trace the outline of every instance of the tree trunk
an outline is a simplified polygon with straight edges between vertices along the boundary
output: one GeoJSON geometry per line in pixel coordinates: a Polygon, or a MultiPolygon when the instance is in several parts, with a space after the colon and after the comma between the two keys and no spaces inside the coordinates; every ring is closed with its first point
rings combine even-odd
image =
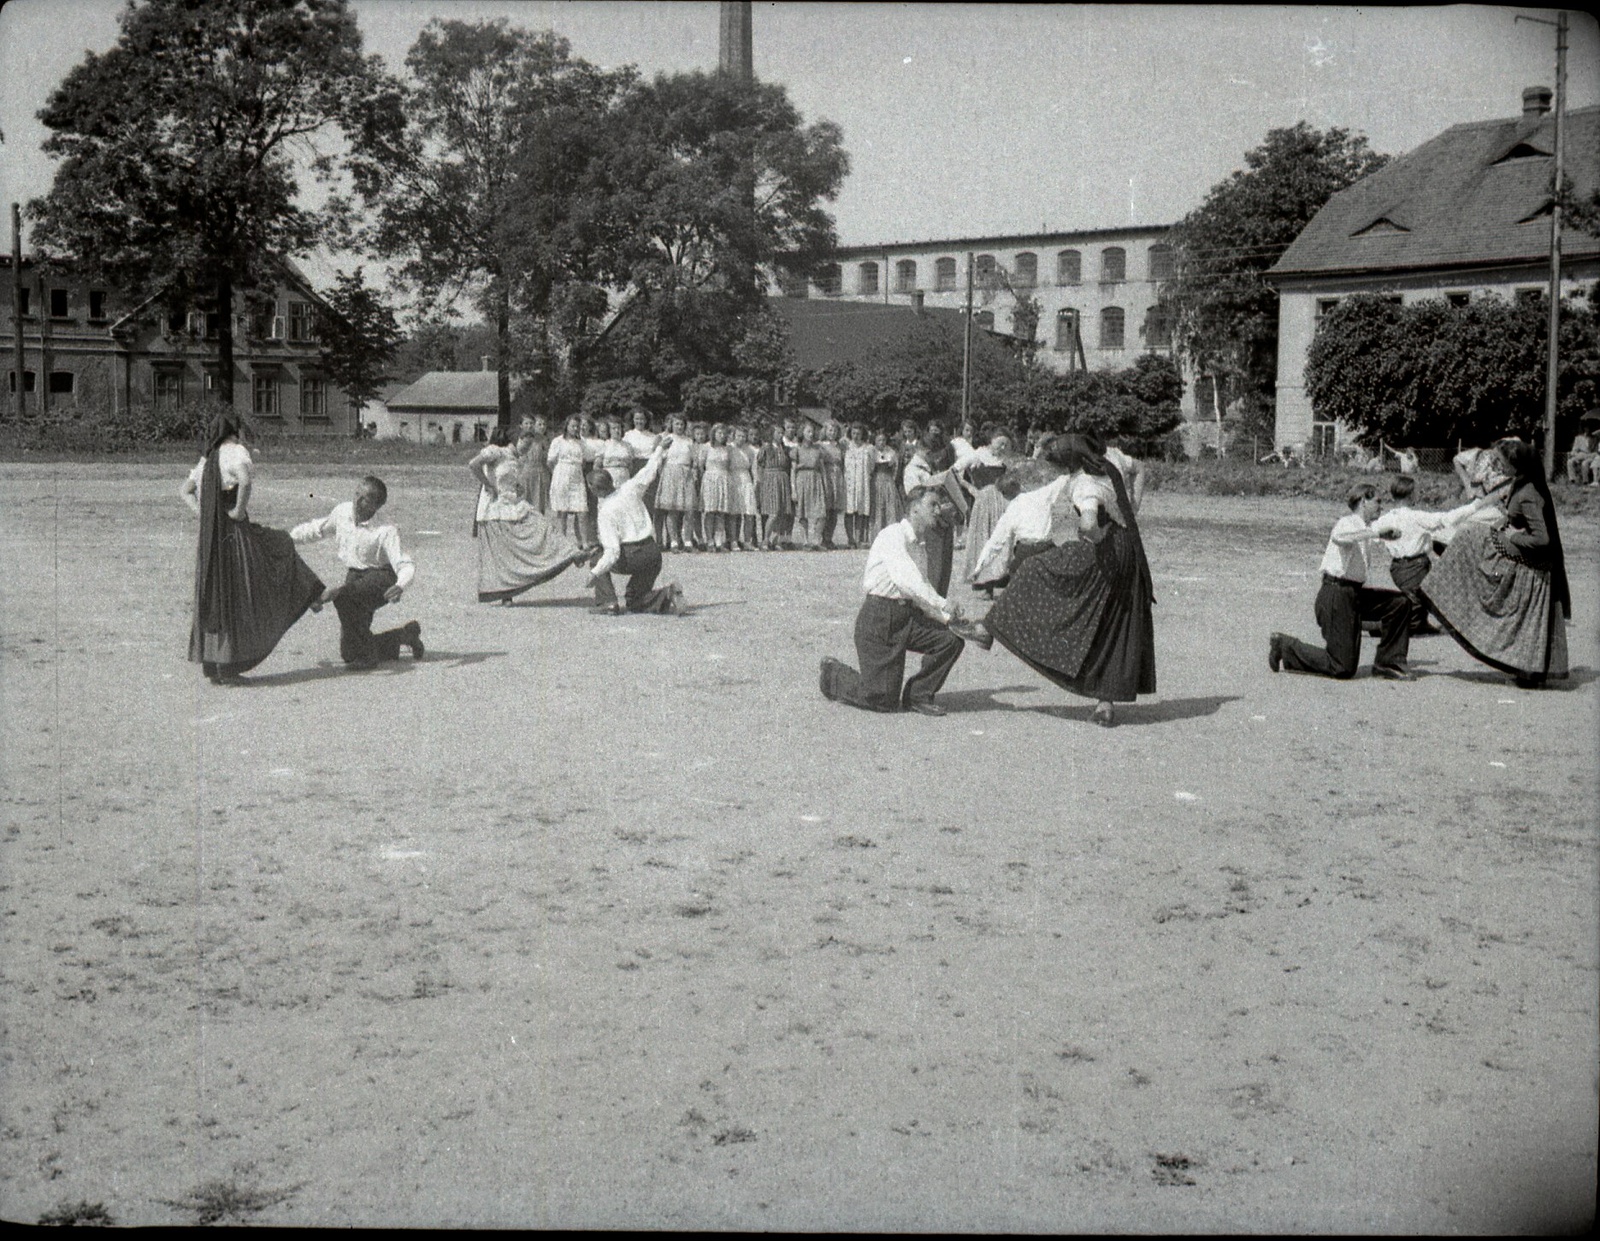
{"type": "Polygon", "coordinates": [[[217,396],[222,403],[232,408],[234,402],[233,380],[234,368],[233,307],[233,283],[229,272],[224,271],[218,274],[215,286],[217,307],[219,318],[219,374],[217,378],[217,396]]]}
{"type": "Polygon", "coordinates": [[[510,312],[508,283],[502,278],[498,283],[496,292],[497,366],[497,393],[498,425],[505,428],[510,425],[510,397],[508,363],[510,352],[510,312]]]}

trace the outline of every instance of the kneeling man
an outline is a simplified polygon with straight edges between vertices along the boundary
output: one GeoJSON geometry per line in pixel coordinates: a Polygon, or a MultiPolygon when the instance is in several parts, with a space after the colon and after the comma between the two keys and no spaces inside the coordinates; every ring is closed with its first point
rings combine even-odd
{"type": "Polygon", "coordinates": [[[908,710],[931,716],[946,715],[946,709],[933,701],[960,655],[965,643],[950,626],[961,619],[959,607],[936,592],[927,578],[927,536],[953,524],[953,506],[937,486],[913,490],[904,519],[881,530],[870,548],[863,579],[866,595],[855,624],[855,637],[860,673],[832,657],[822,660],[821,689],[825,698],[884,713],[908,710]],[[902,685],[907,651],[923,655],[920,670],[902,685]]]}
{"type": "Polygon", "coordinates": [[[589,473],[588,485],[598,498],[597,529],[600,547],[595,554],[590,580],[595,592],[595,611],[615,615],[619,609],[611,576],[613,572],[628,576],[623,603],[627,612],[683,615],[686,610],[683,590],[675,581],[658,588],[654,585],[662,567],[662,557],[654,535],[654,525],[644,499],[673,437],[664,435],[642,469],[618,486],[606,469],[598,468],[589,473]]]}

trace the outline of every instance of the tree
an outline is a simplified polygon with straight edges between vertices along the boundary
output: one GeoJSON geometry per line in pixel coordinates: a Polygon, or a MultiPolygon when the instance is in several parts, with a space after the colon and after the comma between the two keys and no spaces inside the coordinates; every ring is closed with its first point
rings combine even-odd
{"type": "Polygon", "coordinates": [[[643,378],[675,406],[683,403],[683,385],[695,376],[717,374],[736,380],[776,381],[788,365],[780,327],[763,303],[768,271],[814,272],[835,247],[833,221],[822,205],[836,196],[849,165],[837,126],[825,121],[805,125],[781,86],[701,73],[664,75],[632,92],[617,111],[607,168],[609,248],[602,268],[609,270],[622,299],[615,314],[578,347],[577,361],[587,378],[643,378]]]}
{"type": "Polygon", "coordinates": [[[608,72],[572,55],[569,41],[550,31],[532,34],[501,20],[474,23],[435,19],[422,31],[406,58],[412,80],[404,98],[408,129],[397,142],[380,130],[362,145],[358,190],[376,211],[376,222],[361,235],[375,253],[402,260],[397,276],[435,314],[451,310],[465,295],[496,328],[499,420],[509,422],[511,370],[540,370],[546,363],[539,356],[556,291],[568,281],[592,278],[592,257],[609,235],[605,221],[612,196],[595,177],[597,160],[612,130],[611,109],[635,79],[631,68],[608,72]],[[519,347],[514,320],[541,325],[520,335],[532,344],[519,347]]]}
{"type": "Polygon", "coordinates": [[[1172,315],[1175,347],[1198,374],[1211,376],[1221,418],[1224,390],[1270,404],[1275,386],[1278,312],[1276,292],[1263,277],[1331,195],[1385,165],[1390,157],[1370,151],[1365,138],[1336,127],[1324,132],[1302,123],[1269,131],[1263,143],[1245,154],[1245,166],[1211,188],[1203,204],[1174,226],[1170,239],[1174,252],[1174,278],[1162,288],[1162,300],[1172,315]]]}
{"type": "Polygon", "coordinates": [[[137,296],[163,291],[175,309],[201,299],[218,313],[221,399],[232,403],[235,297],[270,278],[273,259],[306,249],[322,235],[325,221],[297,203],[296,159],[308,158],[318,174],[331,174],[337,163],[316,144],[337,131],[347,136],[378,134],[398,123],[397,98],[377,58],[363,58],[359,31],[345,0],[146,0],[123,11],[118,42],[105,54],[90,53],[58,86],[38,116],[51,131],[42,149],[61,160],[49,196],[30,204],[41,249],[62,254],[137,296]]]}
{"type": "MultiPolygon", "coordinates": [[[[1543,428],[1548,308],[1543,298],[1510,301],[1493,296],[1479,297],[1460,308],[1438,298],[1401,306],[1371,295],[1346,299],[1322,318],[1308,355],[1305,382],[1318,420],[1336,420],[1357,430],[1364,442],[1413,446],[1484,444],[1505,435],[1539,435],[1543,428]]],[[[1558,437],[1569,438],[1583,412],[1595,406],[1600,374],[1600,321],[1593,307],[1578,299],[1563,299],[1560,318],[1561,369],[1558,375],[1558,437]]]]}
{"type": "Polygon", "coordinates": [[[317,314],[317,337],[321,343],[322,364],[330,376],[345,390],[354,409],[378,395],[380,386],[391,377],[392,366],[403,338],[392,309],[364,282],[363,269],[358,266],[353,273],[337,272],[333,288],[326,294],[327,310],[317,314]]]}

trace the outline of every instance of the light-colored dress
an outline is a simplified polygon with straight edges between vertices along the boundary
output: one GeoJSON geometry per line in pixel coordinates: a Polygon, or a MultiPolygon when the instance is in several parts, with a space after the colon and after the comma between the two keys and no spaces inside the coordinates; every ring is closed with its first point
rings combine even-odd
{"type": "MultiPolygon", "coordinates": [[[[502,468],[508,463],[514,463],[516,459],[514,450],[508,446],[494,445],[487,445],[474,457],[474,461],[482,461],[491,477],[497,477],[502,468]]],[[[480,485],[475,512],[475,532],[478,524],[484,521],[490,501],[488,489],[480,485]]],[[[521,494],[520,480],[515,486],[517,493],[521,494]]]]}
{"type": "Polygon", "coordinates": [[[845,449],[843,465],[844,485],[844,510],[848,515],[869,516],[871,512],[873,447],[867,444],[853,444],[845,449]]]}
{"type": "Polygon", "coordinates": [[[755,469],[757,454],[756,447],[733,445],[729,447],[729,468],[733,492],[729,513],[741,516],[754,516],[758,513],[755,469]]]}
{"type": "Polygon", "coordinates": [[[694,481],[694,467],[697,445],[683,436],[677,436],[671,443],[660,468],[657,480],[656,506],[659,510],[678,512],[695,511],[697,492],[694,481]]]}
{"type": "Polygon", "coordinates": [[[624,433],[622,440],[629,448],[632,454],[631,471],[635,473],[642,468],[654,451],[660,438],[658,433],[632,428],[624,433]]]}
{"type": "Polygon", "coordinates": [[[728,446],[711,445],[707,447],[701,485],[701,506],[703,512],[721,514],[736,513],[730,467],[732,449],[728,446]]]}
{"type": "Polygon", "coordinates": [[[603,442],[597,458],[597,463],[611,475],[614,485],[619,487],[631,477],[633,470],[633,451],[624,440],[608,439],[603,442]]]}
{"type": "Polygon", "coordinates": [[[553,441],[547,453],[547,463],[551,468],[550,492],[549,499],[551,511],[561,513],[588,513],[587,489],[584,480],[585,466],[592,459],[587,455],[583,440],[562,435],[553,441]]]}
{"type": "Polygon", "coordinates": [[[563,534],[522,496],[523,463],[513,454],[495,463],[491,473],[497,495],[485,505],[480,518],[478,596],[479,602],[502,602],[555,577],[582,557],[581,548],[563,534]]]}

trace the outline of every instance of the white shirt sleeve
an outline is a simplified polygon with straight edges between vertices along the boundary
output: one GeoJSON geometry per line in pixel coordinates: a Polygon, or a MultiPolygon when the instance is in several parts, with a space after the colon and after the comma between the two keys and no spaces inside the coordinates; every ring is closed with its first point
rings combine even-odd
{"type": "Polygon", "coordinates": [[[337,529],[338,508],[323,518],[309,520],[293,527],[290,531],[291,539],[298,543],[313,542],[334,534],[337,529]]]}
{"type": "Polygon", "coordinates": [[[402,549],[397,528],[391,525],[384,528],[380,537],[380,543],[384,557],[396,574],[396,585],[403,589],[409,586],[415,574],[414,562],[402,549]]]}
{"type": "Polygon", "coordinates": [[[1003,568],[1009,561],[1016,538],[1016,522],[1017,512],[1013,505],[1008,505],[998,520],[988,540],[981,551],[971,577],[971,581],[989,581],[1002,575],[1003,568]]]}

